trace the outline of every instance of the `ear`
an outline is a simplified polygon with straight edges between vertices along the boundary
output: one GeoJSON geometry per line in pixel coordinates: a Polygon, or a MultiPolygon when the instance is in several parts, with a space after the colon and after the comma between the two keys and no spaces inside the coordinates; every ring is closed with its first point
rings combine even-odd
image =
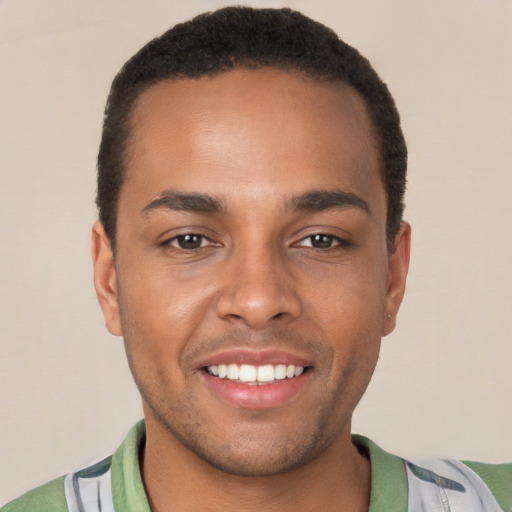
{"type": "Polygon", "coordinates": [[[100,221],[96,221],[92,228],[91,239],[91,248],[94,271],[94,283],[97,297],[103,312],[106,326],[110,333],[116,336],[122,335],[118,294],[116,269],[114,257],[110,242],[100,221]]]}
{"type": "Polygon", "coordinates": [[[383,336],[387,335],[393,331],[396,325],[396,318],[404,295],[409,265],[410,253],[411,228],[408,223],[402,222],[396,236],[393,251],[389,259],[388,266],[387,288],[384,313],[383,330],[383,336]]]}

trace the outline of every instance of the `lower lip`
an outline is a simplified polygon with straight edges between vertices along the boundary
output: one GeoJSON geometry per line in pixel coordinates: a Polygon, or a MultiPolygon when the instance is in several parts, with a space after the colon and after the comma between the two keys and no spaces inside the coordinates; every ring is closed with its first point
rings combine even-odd
{"type": "Polygon", "coordinates": [[[286,403],[298,395],[302,391],[310,377],[311,371],[308,371],[297,377],[290,379],[276,380],[272,383],[260,385],[256,384],[246,384],[227,379],[223,379],[212,376],[206,372],[202,371],[201,373],[211,392],[221,400],[235,407],[253,409],[263,409],[277,407],[286,403]]]}

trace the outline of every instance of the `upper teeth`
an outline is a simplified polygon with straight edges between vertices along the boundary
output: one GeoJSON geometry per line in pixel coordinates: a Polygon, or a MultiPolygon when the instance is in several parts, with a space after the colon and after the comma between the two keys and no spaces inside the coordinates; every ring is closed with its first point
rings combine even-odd
{"type": "Polygon", "coordinates": [[[238,380],[242,382],[261,382],[266,383],[287,378],[299,377],[304,371],[304,367],[299,366],[282,364],[257,366],[245,364],[238,365],[234,364],[225,365],[221,364],[206,367],[209,373],[220,378],[226,378],[230,380],[238,380]]]}

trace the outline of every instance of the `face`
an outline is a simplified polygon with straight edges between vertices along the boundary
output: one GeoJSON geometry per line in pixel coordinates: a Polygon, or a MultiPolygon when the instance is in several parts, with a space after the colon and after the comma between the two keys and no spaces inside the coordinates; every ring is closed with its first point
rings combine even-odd
{"type": "Polygon", "coordinates": [[[392,255],[386,251],[386,198],[381,180],[375,141],[364,104],[355,91],[341,84],[326,84],[276,70],[235,70],[210,78],[175,80],[156,84],[142,94],[134,110],[132,135],[126,155],[126,179],[121,190],[118,209],[117,252],[115,264],[106,235],[98,223],[92,232],[96,287],[109,331],[124,338],[131,370],[143,398],[148,433],[166,431],[167,441],[230,474],[269,475],[283,472],[344,449],[349,444],[350,418],[372,375],[378,356],[381,336],[391,331],[403,293],[407,269],[409,229],[403,224],[392,255]]]}

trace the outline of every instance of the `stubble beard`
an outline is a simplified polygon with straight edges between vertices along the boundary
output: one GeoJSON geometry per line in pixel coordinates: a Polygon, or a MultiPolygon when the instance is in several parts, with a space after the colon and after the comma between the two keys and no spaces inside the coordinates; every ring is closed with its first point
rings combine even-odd
{"type": "MultiPolygon", "coordinates": [[[[154,406],[151,398],[139,388],[144,401],[149,407],[153,415],[159,423],[175,440],[201,460],[206,462],[212,467],[226,474],[249,477],[262,477],[273,476],[289,472],[307,464],[319,456],[334,441],[335,434],[326,439],[322,433],[333,430],[328,425],[328,415],[323,411],[319,411],[318,420],[315,428],[306,436],[302,433],[297,435],[291,434],[285,438],[263,443],[257,440],[256,445],[265,444],[264,448],[253,450],[251,441],[246,435],[242,441],[231,440],[227,435],[221,442],[209,437],[207,426],[203,423],[193,419],[190,411],[174,410],[166,417],[154,406]]],[[[252,437],[258,437],[257,431],[252,437]]],[[[309,418],[303,421],[308,422],[309,418]]]]}
{"type": "MultiPolygon", "coordinates": [[[[374,369],[376,360],[369,359],[364,362],[354,359],[345,368],[325,393],[322,403],[314,403],[314,409],[297,419],[297,428],[289,427],[276,435],[268,425],[258,431],[259,420],[268,418],[269,411],[256,411],[252,413],[255,420],[242,435],[234,428],[237,435],[221,434],[211,435],[208,416],[195,406],[193,392],[189,389],[178,402],[171,399],[172,389],[163,371],[149,372],[144,363],[139,365],[135,354],[131,354],[130,346],[125,337],[126,352],[131,371],[145,405],[146,419],[155,422],[169,434],[171,442],[179,444],[196,457],[226,474],[251,477],[262,477],[283,474],[307,465],[319,457],[344,433],[349,435],[352,412],[366,389],[374,369]],[[362,380],[356,374],[361,372],[367,377],[362,380]]],[[[317,352],[322,353],[323,371],[329,374],[329,367],[333,359],[332,354],[322,343],[302,340],[302,344],[317,352]]],[[[284,332],[280,338],[296,343],[298,338],[284,332]]],[[[235,336],[225,338],[222,343],[235,336]]],[[[280,426],[278,420],[275,425],[280,426]]]]}
{"type": "MultiPolygon", "coordinates": [[[[352,412],[359,399],[342,415],[333,413],[333,401],[337,399],[341,403],[349,398],[341,390],[347,375],[340,377],[339,382],[322,407],[315,410],[314,416],[302,417],[296,431],[263,442],[258,436],[257,426],[252,433],[241,436],[226,436],[219,440],[209,434],[207,419],[198,419],[198,412],[193,406],[187,405],[173,406],[158,397],[165,397],[166,386],[148,383],[138,377],[134,368],[129,364],[142,397],[152,418],[171,436],[172,441],[178,443],[195,456],[221,472],[232,475],[250,477],[265,477],[283,474],[307,465],[322,455],[336,440],[342,432],[349,431],[352,412]],[[159,386],[160,392],[154,392],[159,386]]],[[[181,403],[186,404],[194,403],[192,397],[188,397],[181,403]]],[[[362,396],[364,389],[357,395],[362,396]]]]}

